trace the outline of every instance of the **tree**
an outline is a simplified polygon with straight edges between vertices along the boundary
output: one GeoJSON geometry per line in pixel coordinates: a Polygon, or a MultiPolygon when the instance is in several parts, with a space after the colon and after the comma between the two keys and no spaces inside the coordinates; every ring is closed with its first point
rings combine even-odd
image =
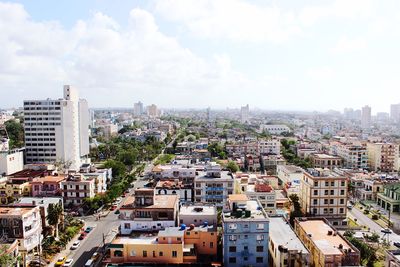
{"type": "Polygon", "coordinates": [[[299,202],[299,198],[297,194],[291,194],[289,197],[291,204],[293,207],[293,208],[290,214],[290,222],[293,227],[294,225],[294,219],[298,217],[303,217],[304,215],[301,209],[301,206],[299,202]]]}
{"type": "Polygon", "coordinates": [[[54,205],[49,205],[47,212],[48,213],[46,218],[49,224],[50,225],[54,225],[55,229],[55,237],[58,237],[58,226],[60,219],[61,216],[63,212],[63,209],[61,204],[52,204],[54,205]]]}
{"type": "Polygon", "coordinates": [[[24,131],[23,127],[21,123],[15,120],[10,120],[5,122],[6,130],[8,134],[10,141],[10,148],[12,149],[16,148],[23,147],[24,143],[24,131]]]}
{"type": "Polygon", "coordinates": [[[0,266],[14,266],[15,264],[18,260],[19,259],[12,256],[14,255],[7,253],[7,249],[8,249],[7,245],[1,245],[0,248],[0,266]]]}
{"type": "Polygon", "coordinates": [[[126,171],[126,169],[125,165],[121,162],[117,160],[108,160],[104,163],[104,167],[107,168],[112,168],[113,177],[119,177],[123,175],[126,171]]]}
{"type": "Polygon", "coordinates": [[[232,161],[229,161],[226,167],[231,173],[234,173],[238,171],[239,169],[238,164],[237,166],[236,162],[232,161]]]}

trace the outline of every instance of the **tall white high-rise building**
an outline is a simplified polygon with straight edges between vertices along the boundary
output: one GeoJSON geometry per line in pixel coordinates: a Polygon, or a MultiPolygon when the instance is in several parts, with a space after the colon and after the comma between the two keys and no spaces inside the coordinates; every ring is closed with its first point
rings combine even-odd
{"type": "Polygon", "coordinates": [[[45,100],[24,100],[24,123],[25,135],[26,163],[53,163],[60,160],[70,164],[70,169],[77,170],[89,153],[89,113],[87,100],[79,99],[78,91],[69,85],[64,85],[64,98],[56,100],[47,99],[45,100]]]}
{"type": "Polygon", "coordinates": [[[390,107],[390,118],[392,122],[399,123],[400,121],[400,103],[398,104],[392,104],[390,107]]]}
{"type": "Polygon", "coordinates": [[[143,103],[139,101],[140,102],[134,103],[134,116],[140,116],[144,114],[144,107],[143,103]]]}
{"type": "Polygon", "coordinates": [[[242,106],[241,109],[241,121],[242,123],[246,123],[249,122],[249,105],[247,104],[246,106],[242,106]]]}
{"type": "Polygon", "coordinates": [[[363,106],[361,112],[361,125],[363,128],[367,128],[371,126],[371,107],[369,106],[363,106]]]}

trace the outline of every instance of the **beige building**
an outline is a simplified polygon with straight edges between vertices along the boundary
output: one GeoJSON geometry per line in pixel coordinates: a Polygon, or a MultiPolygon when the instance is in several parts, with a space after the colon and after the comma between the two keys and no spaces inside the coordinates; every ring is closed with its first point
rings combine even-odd
{"type": "Polygon", "coordinates": [[[62,195],[64,199],[64,204],[67,205],[71,204],[74,205],[82,205],[84,198],[91,198],[95,196],[95,185],[96,179],[93,177],[86,177],[81,174],[75,174],[73,175],[69,175],[66,180],[65,180],[60,183],[61,187],[62,195]]]}
{"type": "Polygon", "coordinates": [[[295,232],[299,238],[310,252],[311,257],[310,262],[310,266],[320,267],[327,266],[360,266],[360,252],[333,228],[328,224],[327,220],[314,218],[313,219],[307,218],[302,218],[301,220],[295,219],[295,232]]]}
{"type": "Polygon", "coordinates": [[[339,156],[334,156],[326,154],[312,154],[310,157],[311,160],[314,167],[317,168],[327,168],[333,170],[331,169],[337,168],[342,166],[342,158],[338,157],[339,156]]]}
{"type": "Polygon", "coordinates": [[[368,161],[369,169],[372,171],[393,172],[397,172],[399,169],[399,145],[392,143],[368,143],[367,146],[368,157],[368,161]]]}
{"type": "Polygon", "coordinates": [[[347,178],[343,173],[339,173],[339,171],[333,171],[326,169],[319,169],[309,169],[304,172],[303,179],[301,180],[300,191],[300,204],[307,216],[323,217],[328,219],[333,225],[346,225],[347,201],[348,196],[347,183],[347,178]]]}

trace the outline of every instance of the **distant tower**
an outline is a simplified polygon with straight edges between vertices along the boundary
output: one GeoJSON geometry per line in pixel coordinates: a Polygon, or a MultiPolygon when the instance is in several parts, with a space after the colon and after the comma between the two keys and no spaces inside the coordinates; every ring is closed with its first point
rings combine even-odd
{"type": "Polygon", "coordinates": [[[241,122],[244,123],[248,123],[249,121],[249,105],[247,104],[246,106],[242,106],[241,109],[241,122]]]}
{"type": "Polygon", "coordinates": [[[160,113],[160,112],[155,104],[153,104],[147,107],[147,113],[149,117],[154,118],[159,117],[160,113]]]}
{"type": "Polygon", "coordinates": [[[211,120],[210,115],[210,107],[208,107],[206,111],[207,121],[208,122],[212,121],[211,120]]]}
{"type": "Polygon", "coordinates": [[[399,123],[400,121],[400,103],[398,104],[392,104],[390,107],[390,120],[395,123],[399,123]]]}
{"type": "Polygon", "coordinates": [[[142,115],[143,115],[144,111],[144,107],[142,102],[138,101],[140,102],[134,103],[134,116],[138,117],[142,115]]]}
{"type": "Polygon", "coordinates": [[[371,125],[371,107],[369,106],[363,106],[361,112],[361,124],[362,128],[369,128],[371,125]]]}

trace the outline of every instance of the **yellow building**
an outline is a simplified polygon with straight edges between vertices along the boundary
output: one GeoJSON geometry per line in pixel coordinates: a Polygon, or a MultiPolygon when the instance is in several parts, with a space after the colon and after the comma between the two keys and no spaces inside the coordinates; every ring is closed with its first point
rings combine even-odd
{"type": "Polygon", "coordinates": [[[27,182],[19,184],[15,184],[4,182],[5,183],[0,183],[0,200],[1,204],[9,204],[7,203],[13,202],[14,199],[19,198],[23,196],[30,196],[31,192],[31,187],[29,182],[27,182]]]}
{"type": "Polygon", "coordinates": [[[320,267],[333,266],[360,266],[360,252],[342,236],[333,228],[329,225],[327,220],[315,218],[302,218],[295,220],[295,232],[299,238],[310,252],[311,259],[310,266],[320,267]]]}
{"type": "Polygon", "coordinates": [[[139,234],[134,237],[118,237],[112,241],[109,247],[109,257],[103,262],[108,263],[144,263],[167,264],[178,264],[199,262],[199,260],[204,261],[215,259],[217,254],[217,232],[214,226],[206,226],[196,227],[192,226],[188,228],[182,227],[170,227],[163,230],[156,234],[151,233],[139,234]]]}

